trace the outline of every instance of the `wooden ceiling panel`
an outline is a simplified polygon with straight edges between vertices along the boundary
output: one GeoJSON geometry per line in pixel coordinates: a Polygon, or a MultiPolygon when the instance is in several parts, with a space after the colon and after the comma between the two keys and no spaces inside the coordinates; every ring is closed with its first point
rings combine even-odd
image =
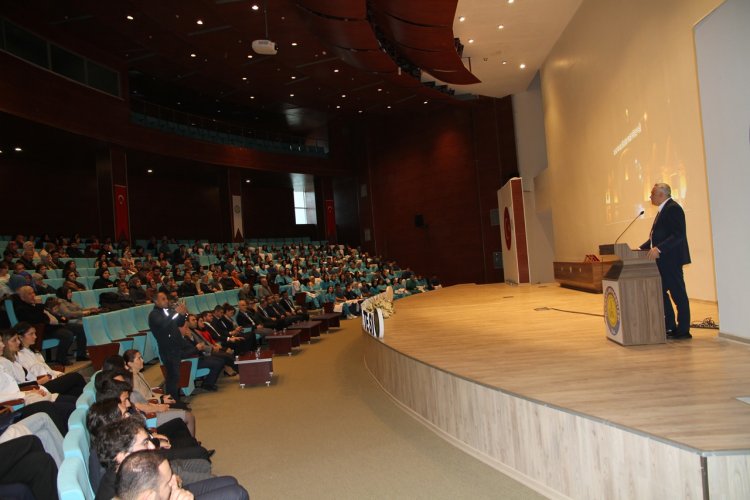
{"type": "Polygon", "coordinates": [[[398,68],[392,59],[386,54],[380,50],[354,51],[333,47],[332,52],[348,64],[356,68],[366,71],[377,73],[391,73],[396,72],[398,68]]]}
{"type": "Polygon", "coordinates": [[[345,21],[315,16],[310,16],[310,25],[314,32],[325,42],[333,46],[344,48],[360,50],[379,50],[379,44],[368,21],[363,20],[345,21]]]}
{"type": "Polygon", "coordinates": [[[364,20],[366,17],[366,2],[363,0],[302,0],[297,3],[303,8],[322,15],[332,17],[364,20]]]}
{"type": "Polygon", "coordinates": [[[479,83],[479,81],[463,64],[457,53],[444,51],[440,52],[422,51],[416,50],[399,45],[399,49],[408,59],[433,76],[448,83],[459,84],[468,84],[479,83]]]}
{"type": "Polygon", "coordinates": [[[429,26],[437,26],[452,27],[457,5],[457,0],[371,0],[373,4],[380,10],[386,12],[392,16],[411,23],[429,26]]]}

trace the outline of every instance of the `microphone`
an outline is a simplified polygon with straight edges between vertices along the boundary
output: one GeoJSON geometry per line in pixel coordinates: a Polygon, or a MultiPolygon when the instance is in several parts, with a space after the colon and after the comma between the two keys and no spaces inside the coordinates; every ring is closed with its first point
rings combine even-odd
{"type": "Polygon", "coordinates": [[[637,219],[645,213],[645,210],[641,210],[640,212],[631,222],[620,235],[619,235],[614,244],[617,244],[619,240],[632,225],[637,219]]]}

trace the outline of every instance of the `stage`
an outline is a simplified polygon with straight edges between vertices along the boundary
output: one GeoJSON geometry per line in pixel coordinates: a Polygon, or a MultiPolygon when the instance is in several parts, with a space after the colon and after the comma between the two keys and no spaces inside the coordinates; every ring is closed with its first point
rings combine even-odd
{"type": "MultiPolygon", "coordinates": [[[[719,338],[716,330],[692,329],[693,339],[648,346],[624,347],[606,339],[601,295],[574,291],[551,285],[460,285],[396,301],[396,314],[385,322],[385,339],[369,341],[364,361],[375,378],[395,400],[453,443],[550,497],[591,498],[734,498],[750,495],[750,406],[734,398],[750,395],[750,346],[719,338]]],[[[695,301],[690,303],[693,322],[709,316],[718,321],[717,305],[695,301]]]]}

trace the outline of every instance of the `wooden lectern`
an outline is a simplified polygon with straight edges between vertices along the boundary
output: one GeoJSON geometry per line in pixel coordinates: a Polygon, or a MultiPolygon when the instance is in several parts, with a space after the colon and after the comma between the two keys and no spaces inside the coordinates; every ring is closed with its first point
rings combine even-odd
{"type": "Polygon", "coordinates": [[[626,243],[600,245],[600,255],[616,255],[620,260],[615,262],[602,280],[604,299],[604,312],[607,338],[622,345],[636,345],[666,343],[666,337],[661,280],[656,263],[647,258],[648,251],[630,249],[626,243]]]}

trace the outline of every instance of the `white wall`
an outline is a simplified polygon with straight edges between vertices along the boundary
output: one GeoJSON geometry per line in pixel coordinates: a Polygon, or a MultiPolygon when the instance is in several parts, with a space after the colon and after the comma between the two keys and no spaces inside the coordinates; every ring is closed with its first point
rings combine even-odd
{"type": "Polygon", "coordinates": [[[695,38],[710,205],[715,269],[721,332],[750,339],[750,323],[747,318],[750,307],[750,199],[747,192],[750,187],[750,29],[750,0],[728,0],[695,27],[695,38]]]}
{"type": "Polygon", "coordinates": [[[621,241],[637,246],[647,239],[656,211],[649,203],[649,192],[655,182],[667,182],[673,187],[673,197],[685,208],[692,263],[684,268],[688,293],[692,299],[716,300],[706,169],[703,145],[693,27],[722,2],[714,0],[584,0],[542,67],[541,80],[549,166],[545,175],[551,198],[556,260],[581,260],[587,254],[597,252],[599,244],[612,242],[642,208],[647,214],[635,223],[621,241]]]}
{"type": "Polygon", "coordinates": [[[547,155],[540,81],[538,73],[526,91],[512,96],[518,166],[523,185],[525,214],[530,274],[530,283],[545,283],[554,281],[553,261],[554,257],[554,240],[552,214],[548,203],[538,199],[538,194],[535,185],[535,178],[547,168],[547,155]]]}

